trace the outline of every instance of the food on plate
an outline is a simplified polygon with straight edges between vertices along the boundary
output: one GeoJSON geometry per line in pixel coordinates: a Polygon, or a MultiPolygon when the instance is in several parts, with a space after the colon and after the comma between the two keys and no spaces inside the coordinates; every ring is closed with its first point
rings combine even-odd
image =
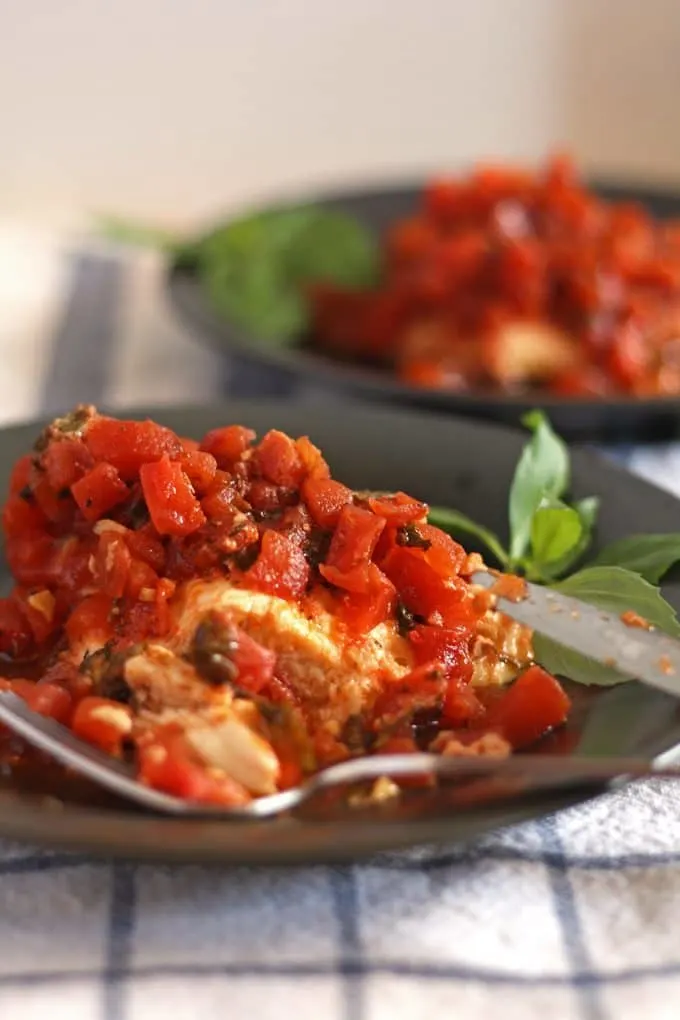
{"type": "Polygon", "coordinates": [[[334,356],[371,363],[392,370],[400,380],[418,387],[455,391],[486,389],[509,393],[542,390],[565,397],[656,396],[680,393],[680,224],[656,221],[640,205],[607,202],[579,182],[571,162],[562,157],[551,160],[540,172],[530,173],[506,166],[481,166],[468,175],[432,180],[425,188],[415,214],[392,224],[383,240],[381,281],[364,290],[323,281],[311,288],[311,343],[334,356]]]}
{"type": "Polygon", "coordinates": [[[4,681],[35,710],[50,715],[108,753],[134,761],[141,780],[151,786],[196,801],[237,805],[295,784],[314,771],[350,756],[431,748],[446,754],[505,754],[527,746],[566,719],[570,702],[557,680],[533,663],[531,632],[494,610],[493,597],[467,580],[482,561],[427,521],[428,506],[404,493],[355,492],[333,478],[322,454],[309,439],[271,430],[259,439],[246,427],[227,424],[195,442],[153,422],[117,420],[84,405],[52,423],[14,467],[3,514],[7,558],[16,587],[0,604],[0,648],[4,681]]]}

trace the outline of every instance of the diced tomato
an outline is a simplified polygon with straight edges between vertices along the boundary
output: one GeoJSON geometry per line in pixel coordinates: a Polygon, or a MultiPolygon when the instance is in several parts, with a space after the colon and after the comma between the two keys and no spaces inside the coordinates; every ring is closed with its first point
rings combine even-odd
{"type": "Polygon", "coordinates": [[[308,437],[304,436],[299,438],[295,441],[296,448],[302,462],[307,477],[311,479],[326,479],[330,477],[330,470],[320,450],[310,441],[308,437]]]}
{"type": "Polygon", "coordinates": [[[289,488],[296,488],[301,482],[305,472],[304,464],[294,441],[288,436],[278,430],[270,430],[263,438],[253,453],[253,462],[266,480],[278,486],[289,488]]]}
{"type": "Polygon", "coordinates": [[[240,459],[245,452],[252,444],[256,438],[256,434],[253,430],[237,425],[233,425],[213,430],[207,433],[200,444],[200,449],[211,454],[216,460],[218,467],[223,470],[228,470],[234,463],[240,459]]]}
{"type": "Polygon", "coordinates": [[[468,682],[472,675],[472,665],[469,647],[472,630],[466,627],[452,628],[429,626],[416,626],[409,632],[409,640],[412,646],[416,662],[422,664],[432,661],[440,661],[449,679],[453,677],[462,682],[468,682]]]}
{"type": "Polygon", "coordinates": [[[81,537],[72,536],[59,544],[55,550],[52,558],[49,577],[53,583],[70,592],[80,592],[83,586],[92,582],[91,564],[92,558],[96,553],[98,541],[94,536],[85,536],[81,537]]]}
{"type": "Polygon", "coordinates": [[[352,501],[352,493],[350,489],[338,482],[331,479],[307,478],[303,483],[301,491],[302,498],[308,508],[314,522],[321,528],[332,528],[336,526],[341,510],[352,501]]]}
{"type": "Polygon", "coordinates": [[[236,684],[253,693],[259,693],[272,682],[276,658],[275,653],[261,645],[243,631],[239,630],[236,645],[232,660],[237,672],[236,684]]]}
{"type": "Polygon", "coordinates": [[[157,574],[149,564],[142,560],[132,558],[128,568],[125,583],[125,593],[129,598],[136,599],[141,597],[148,601],[155,601],[151,597],[150,593],[155,591],[159,579],[157,574]]]}
{"type": "Polygon", "coordinates": [[[393,585],[374,563],[370,563],[365,567],[355,569],[366,569],[368,576],[368,584],[363,592],[350,592],[342,598],[339,616],[355,634],[367,634],[375,627],[389,619],[393,614],[396,602],[396,592],[393,585]]]}
{"type": "Polygon", "coordinates": [[[497,730],[515,748],[523,748],[533,743],[550,730],[566,722],[571,703],[557,679],[539,666],[532,666],[509,687],[500,700],[490,707],[488,717],[489,727],[497,730]]]}
{"type": "Polygon", "coordinates": [[[201,494],[206,492],[210,487],[215,477],[217,469],[217,463],[215,457],[211,454],[197,449],[192,451],[185,451],[181,458],[182,467],[197,493],[201,494]]]}
{"type": "Polygon", "coordinates": [[[440,529],[431,525],[419,523],[417,527],[418,534],[426,541],[430,543],[429,548],[423,550],[423,555],[428,564],[443,577],[447,577],[458,574],[466,559],[467,554],[462,546],[440,529]]]}
{"type": "Polygon", "coordinates": [[[143,465],[156,461],[165,455],[169,458],[179,458],[183,451],[180,440],[171,430],[151,421],[127,421],[98,416],[89,422],[84,435],[85,443],[95,460],[108,462],[114,466],[126,482],[134,479],[143,465]]]}
{"type": "Polygon", "coordinates": [[[282,502],[282,490],[272,483],[261,480],[254,480],[249,487],[247,495],[248,501],[253,509],[261,513],[273,513],[280,509],[282,502]]]}
{"type": "Polygon", "coordinates": [[[53,580],[53,569],[55,541],[47,535],[41,534],[14,537],[6,546],[5,553],[12,574],[18,583],[28,588],[48,586],[53,580]]]}
{"type": "Polygon", "coordinates": [[[33,463],[34,455],[29,453],[19,458],[14,465],[10,474],[9,491],[12,494],[18,494],[29,486],[33,471],[33,463]]]}
{"type": "Polygon", "coordinates": [[[231,806],[240,806],[249,803],[252,798],[242,785],[226,775],[212,775],[205,767],[194,762],[188,755],[181,754],[177,747],[177,742],[158,740],[139,747],[139,779],[148,786],[186,800],[198,803],[213,803],[231,806]]]}
{"type": "Polygon", "coordinates": [[[218,470],[209,488],[202,498],[201,503],[202,509],[210,521],[232,521],[235,514],[234,502],[235,490],[231,476],[226,471],[218,470]]]}
{"type": "Polygon", "coordinates": [[[153,525],[149,524],[135,531],[128,531],[125,535],[125,540],[134,558],[142,560],[160,574],[164,571],[166,556],[165,548],[157,535],[153,525]]]}
{"type": "Polygon", "coordinates": [[[184,472],[180,463],[171,460],[165,453],[158,461],[142,464],[139,471],[143,494],[154,526],[159,534],[164,535],[184,536],[192,533],[204,524],[206,519],[189,480],[184,472]]]}
{"type": "Polygon", "coordinates": [[[3,530],[6,538],[10,539],[14,537],[42,531],[45,527],[46,519],[43,513],[35,503],[16,494],[10,494],[3,508],[2,517],[3,530]]]}
{"type": "Polygon", "coordinates": [[[110,620],[112,608],[112,599],[105,594],[101,592],[84,598],[73,611],[66,622],[65,629],[71,644],[79,643],[84,641],[90,644],[102,646],[114,635],[110,620]]]}
{"type": "Polygon", "coordinates": [[[286,740],[281,737],[277,740],[275,735],[271,742],[278,759],[280,768],[278,785],[281,790],[291,789],[298,785],[303,779],[304,775],[300,759],[300,751],[292,740],[286,740]]]}
{"type": "Polygon", "coordinates": [[[397,591],[408,610],[429,622],[448,626],[450,620],[455,627],[460,619],[460,603],[468,590],[464,582],[456,578],[446,581],[421,557],[417,555],[417,551],[398,546],[389,555],[381,567],[395,586],[397,591]]]}
{"type": "Polygon", "coordinates": [[[29,680],[17,679],[10,682],[10,689],[24,700],[32,711],[53,719],[62,724],[67,724],[71,718],[72,708],[72,697],[64,687],[50,683],[36,683],[29,680]]]}
{"type": "Polygon", "coordinates": [[[302,550],[285,536],[269,529],[263,534],[260,552],[257,559],[251,568],[245,572],[245,577],[249,583],[253,583],[260,590],[283,597],[296,598],[304,594],[309,580],[309,566],[302,550]]]}
{"type": "Polygon", "coordinates": [[[41,458],[41,464],[45,471],[48,482],[55,493],[70,489],[74,483],[90,470],[94,463],[92,455],[83,442],[78,439],[65,438],[53,438],[48,444],[41,458]]]}
{"type": "Polygon", "coordinates": [[[360,507],[345,505],[340,512],[337,525],[333,535],[326,560],[326,564],[344,573],[349,572],[353,568],[369,561],[375,548],[380,535],[385,526],[384,519],[360,507]]]}
{"type": "Polygon", "coordinates": [[[402,492],[369,499],[369,504],[373,513],[388,520],[391,524],[404,525],[421,520],[426,516],[429,508],[426,504],[412,498],[402,492]]]}
{"type": "Polygon", "coordinates": [[[57,493],[53,490],[44,474],[35,474],[32,484],[33,495],[37,505],[48,520],[59,529],[62,533],[70,528],[75,514],[75,505],[68,490],[61,490],[57,493]]]}
{"type": "Polygon", "coordinates": [[[104,593],[112,599],[118,599],[124,595],[132,561],[131,553],[126,543],[124,536],[114,531],[106,531],[100,535],[95,561],[95,569],[94,574],[97,585],[104,593]]]}
{"type": "Polygon", "coordinates": [[[447,687],[442,710],[442,724],[452,726],[465,726],[478,723],[485,716],[485,708],[476,695],[474,689],[468,685],[469,676],[462,684],[457,678],[450,679],[447,687]]]}
{"type": "Polygon", "coordinates": [[[12,658],[19,658],[25,656],[29,651],[33,642],[33,633],[28,621],[15,602],[8,598],[0,598],[0,652],[8,655],[12,658]]]}
{"type": "Polygon", "coordinates": [[[71,728],[75,735],[112,755],[120,755],[122,743],[132,733],[132,711],[129,706],[101,697],[87,696],[80,701],[76,707],[71,724],[71,728]]]}
{"type": "Polygon", "coordinates": [[[115,506],[124,500],[130,494],[128,489],[114,466],[104,462],[100,462],[71,486],[71,492],[81,512],[87,521],[94,522],[99,519],[115,506]]]}
{"type": "Polygon", "coordinates": [[[399,680],[394,680],[386,684],[384,689],[377,699],[372,713],[379,727],[392,724],[401,718],[411,716],[418,710],[435,707],[442,704],[447,688],[447,683],[442,666],[436,662],[417,667],[399,680]]]}
{"type": "Polygon", "coordinates": [[[319,571],[322,577],[331,584],[348,592],[363,594],[368,592],[370,581],[370,567],[375,565],[368,562],[363,562],[343,571],[332,565],[323,563],[319,565],[319,571]]]}

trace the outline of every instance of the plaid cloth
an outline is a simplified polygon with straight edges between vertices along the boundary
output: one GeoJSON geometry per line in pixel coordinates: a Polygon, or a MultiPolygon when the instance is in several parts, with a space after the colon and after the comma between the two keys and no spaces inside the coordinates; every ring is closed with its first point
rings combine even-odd
{"type": "MultiPolygon", "coordinates": [[[[648,781],[552,817],[494,835],[469,848],[428,849],[379,857],[360,866],[299,869],[213,869],[116,864],[0,842],[0,1018],[68,1020],[143,1020],[170,1015],[176,1020],[240,1017],[346,1020],[395,1020],[446,1015],[483,1020],[542,1020],[547,1014],[563,1020],[676,1020],[680,1013],[680,946],[674,924],[680,913],[680,788],[648,781]]],[[[159,298],[161,268],[155,258],[60,244],[56,239],[10,226],[0,231],[0,413],[5,423],[65,408],[82,399],[117,406],[181,401],[201,403],[226,392],[257,393],[263,381],[231,371],[183,334],[159,298]]],[[[617,452],[635,470],[680,493],[680,448],[617,452]]]]}

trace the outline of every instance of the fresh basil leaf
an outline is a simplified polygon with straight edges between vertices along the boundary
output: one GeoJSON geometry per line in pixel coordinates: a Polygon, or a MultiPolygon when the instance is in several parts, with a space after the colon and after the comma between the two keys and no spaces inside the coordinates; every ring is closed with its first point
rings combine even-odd
{"type": "Polygon", "coordinates": [[[671,533],[667,534],[650,534],[634,535],[606,546],[593,561],[593,565],[617,565],[640,575],[651,583],[656,583],[661,579],[674,563],[680,560],[680,533],[671,533]]]}
{"type": "Polygon", "coordinates": [[[432,506],[429,511],[428,518],[429,523],[455,536],[464,533],[472,535],[479,539],[496,558],[500,565],[507,566],[509,562],[508,553],[503,547],[498,537],[488,529],[458,511],[440,507],[432,506]]]}
{"type": "Polygon", "coordinates": [[[539,567],[562,561],[579,544],[583,531],[583,524],[578,511],[559,501],[545,501],[534,513],[531,523],[531,547],[532,561],[539,567]]]}
{"type": "Polygon", "coordinates": [[[125,244],[156,249],[168,253],[174,254],[180,251],[184,244],[184,240],[173,232],[154,226],[124,219],[113,216],[105,215],[97,218],[97,231],[102,237],[120,244],[125,244]]]}
{"type": "Polygon", "coordinates": [[[599,509],[599,497],[587,497],[573,504],[573,509],[577,511],[581,522],[581,534],[577,543],[561,558],[550,564],[543,564],[541,570],[542,577],[545,581],[549,581],[560,578],[572,568],[582,557],[590,544],[594,527],[599,509]]]}
{"type": "MultiPolygon", "coordinates": [[[[680,635],[680,627],[675,611],[664,599],[659,590],[638,575],[620,567],[611,566],[589,567],[554,585],[555,589],[602,609],[617,613],[632,610],[663,631],[674,636],[680,635]]],[[[550,671],[584,684],[607,686],[633,678],[621,674],[611,668],[593,661],[536,633],[533,642],[536,659],[550,671]]]]}
{"type": "Polygon", "coordinates": [[[514,474],[509,497],[510,555],[512,563],[521,561],[528,551],[531,538],[531,525],[534,514],[544,500],[558,500],[568,487],[570,474],[568,450],[563,441],[556,435],[546,417],[539,411],[532,411],[521,420],[532,431],[533,435],[522,452],[514,474]]]}
{"type": "Polygon", "coordinates": [[[199,273],[217,310],[260,338],[285,343],[295,342],[308,324],[308,307],[304,295],[305,286],[313,282],[328,282],[354,289],[372,286],[378,278],[380,257],[377,241],[357,220],[337,211],[311,206],[265,211],[230,223],[214,231],[196,244],[199,260],[199,273]]]}

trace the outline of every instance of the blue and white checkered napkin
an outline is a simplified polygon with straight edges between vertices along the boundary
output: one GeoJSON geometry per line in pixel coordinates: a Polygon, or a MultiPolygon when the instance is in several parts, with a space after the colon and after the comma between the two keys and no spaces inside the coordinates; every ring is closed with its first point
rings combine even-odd
{"type": "MultiPolygon", "coordinates": [[[[451,848],[381,856],[361,866],[250,870],[113,864],[0,843],[0,1019],[101,1020],[214,1020],[235,1017],[312,1020],[406,1020],[443,1016],[480,1020],[640,1020],[678,1020],[680,1008],[680,789],[651,781],[486,839],[470,849],[451,848]]],[[[231,385],[222,364],[184,335],[160,301],[160,265],[149,255],[121,259],[107,251],[67,250],[52,238],[9,227],[0,233],[0,415],[7,423],[65,407],[83,399],[121,406],[179,401],[207,402],[231,385]]],[[[632,451],[633,469],[680,493],[680,447],[654,452],[632,451]]],[[[249,380],[231,378],[241,394],[249,380]]]]}

